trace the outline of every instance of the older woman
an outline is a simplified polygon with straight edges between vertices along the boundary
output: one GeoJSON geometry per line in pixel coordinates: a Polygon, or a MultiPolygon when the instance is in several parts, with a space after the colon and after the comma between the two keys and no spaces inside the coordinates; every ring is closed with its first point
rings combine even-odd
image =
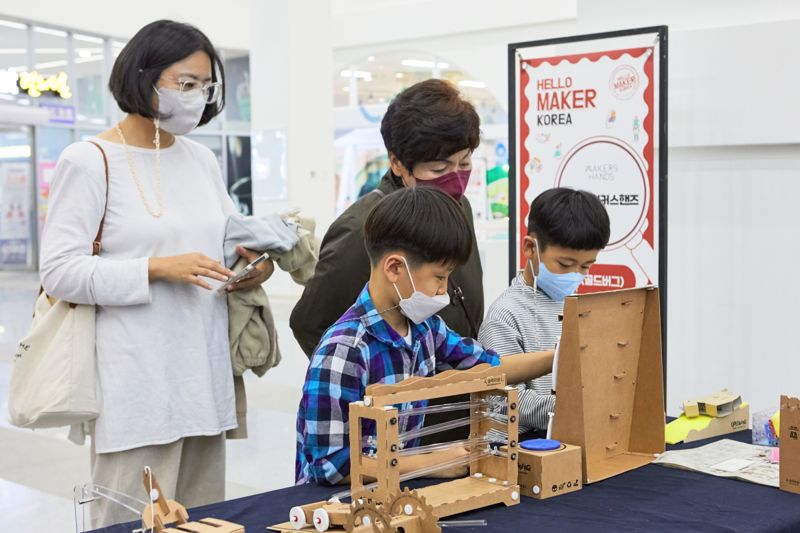
{"type": "MultiPolygon", "coordinates": [[[[471,169],[471,157],[480,140],[480,120],[473,106],[461,97],[457,89],[446,81],[431,79],[414,85],[401,92],[391,103],[382,121],[381,131],[390,160],[391,167],[376,190],[359,199],[334,222],[324,237],[314,277],[308,282],[301,298],[292,312],[290,324],[295,337],[306,354],[310,356],[323,334],[351,305],[369,279],[370,263],[364,244],[364,223],[369,212],[384,195],[404,187],[425,186],[437,187],[451,195],[466,215],[474,242],[468,263],[452,272],[450,288],[451,304],[438,313],[450,327],[463,336],[477,337],[483,314],[482,269],[474,232],[471,205],[464,195],[471,169]]],[[[466,432],[461,431],[436,437],[445,438],[454,437],[466,432]]],[[[426,422],[434,423],[440,418],[432,414],[426,422]]]]}
{"type": "MultiPolygon", "coordinates": [[[[108,86],[126,118],[95,139],[70,145],[61,156],[53,179],[50,205],[42,239],[40,267],[43,287],[50,295],[70,302],[96,305],[96,353],[101,410],[92,430],[92,476],[95,483],[128,494],[141,494],[142,467],[151,465],[166,493],[189,507],[224,499],[225,467],[225,431],[237,427],[228,335],[227,299],[211,289],[233,274],[221,264],[226,220],[236,209],[227,194],[216,159],[210,150],[182,136],[214,118],[224,106],[223,67],[208,37],[191,25],[161,20],[145,26],[130,41],[115,61],[108,86]],[[92,255],[92,243],[101,224],[103,228],[100,255],[92,255]]],[[[257,286],[270,276],[273,266],[267,262],[251,277],[233,288],[240,291],[257,286]]],[[[102,505],[94,518],[95,527],[124,518],[102,505]]],[[[256,255],[240,248],[239,253],[253,260],[256,255]]]]}

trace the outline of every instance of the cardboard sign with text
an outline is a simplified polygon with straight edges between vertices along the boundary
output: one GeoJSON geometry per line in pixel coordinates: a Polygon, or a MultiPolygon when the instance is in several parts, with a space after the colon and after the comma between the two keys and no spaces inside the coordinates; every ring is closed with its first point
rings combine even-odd
{"type": "Polygon", "coordinates": [[[800,399],[781,395],[780,422],[780,489],[786,491],[800,494],[800,399]]]}
{"type": "Polygon", "coordinates": [[[583,483],[592,483],[646,465],[665,450],[665,424],[661,332],[658,289],[653,286],[618,291],[571,296],[566,299],[556,382],[557,399],[552,438],[581,447],[583,454],[583,483]]]}

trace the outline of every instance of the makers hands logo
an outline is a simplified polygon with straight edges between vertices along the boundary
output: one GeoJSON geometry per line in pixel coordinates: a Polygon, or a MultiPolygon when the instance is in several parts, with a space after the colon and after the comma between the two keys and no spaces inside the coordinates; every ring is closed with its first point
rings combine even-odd
{"type": "Polygon", "coordinates": [[[15,361],[22,358],[22,356],[31,348],[30,344],[26,344],[21,342],[18,345],[17,350],[15,356],[15,361]]]}
{"type": "Polygon", "coordinates": [[[747,424],[747,420],[741,419],[737,420],[735,420],[731,421],[731,428],[734,429],[742,429],[746,428],[747,424]]]}
{"type": "Polygon", "coordinates": [[[488,376],[490,377],[486,377],[484,381],[486,386],[491,386],[502,385],[503,383],[503,377],[501,376],[488,376]]]}
{"type": "Polygon", "coordinates": [[[629,65],[621,65],[612,72],[609,81],[609,87],[613,95],[620,100],[627,100],[633,97],[636,93],[640,84],[640,78],[635,68],[629,65]]]}

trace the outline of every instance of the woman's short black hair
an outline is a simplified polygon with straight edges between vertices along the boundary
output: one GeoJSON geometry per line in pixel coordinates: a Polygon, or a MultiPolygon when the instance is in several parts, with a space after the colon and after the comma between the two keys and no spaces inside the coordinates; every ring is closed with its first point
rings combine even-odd
{"type": "Polygon", "coordinates": [[[610,221],[606,210],[596,195],[587,191],[560,187],[546,190],[540,194],[533,200],[528,218],[528,234],[535,234],[541,250],[551,244],[575,250],[603,250],[608,243],[610,236],[610,221]]]}
{"type": "Polygon", "coordinates": [[[374,267],[387,252],[402,251],[411,266],[418,266],[424,263],[446,264],[455,267],[463,265],[469,259],[473,244],[473,236],[465,214],[458,203],[449,195],[433,187],[408,187],[393,192],[378,202],[368,215],[365,224],[365,246],[374,267]]]}
{"type": "Polygon", "coordinates": [[[186,58],[196,52],[203,51],[210,57],[212,66],[212,81],[223,81],[222,94],[218,101],[206,106],[198,126],[204,125],[221,112],[225,103],[224,68],[221,60],[208,37],[196,27],[188,24],[167,20],[158,20],[147,25],[140,29],[121,51],[113,66],[109,81],[109,88],[114,98],[123,112],[153,119],[158,115],[153,103],[154,89],[163,71],[173,64],[186,58]]]}
{"type": "Polygon", "coordinates": [[[458,90],[452,83],[437,79],[430,79],[411,86],[398,94],[389,105],[381,124],[381,132],[387,151],[395,156],[410,172],[417,163],[444,159],[464,149],[476,150],[480,141],[480,119],[473,105],[462,97],[458,90]]]}

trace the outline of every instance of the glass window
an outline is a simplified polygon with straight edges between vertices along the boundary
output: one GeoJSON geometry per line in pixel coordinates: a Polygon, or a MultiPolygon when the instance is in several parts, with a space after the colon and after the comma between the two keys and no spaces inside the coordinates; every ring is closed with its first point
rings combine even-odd
{"type": "Polygon", "coordinates": [[[103,125],[107,123],[105,111],[105,100],[106,88],[104,55],[105,51],[105,44],[103,39],[98,37],[75,33],[73,36],[74,84],[77,95],[77,120],[81,123],[103,125]]]}
{"type": "Polygon", "coordinates": [[[253,215],[252,195],[251,162],[251,140],[249,136],[231,136],[227,138],[228,143],[227,164],[227,187],[230,195],[240,212],[245,215],[253,215]]]}
{"type": "Polygon", "coordinates": [[[226,110],[225,108],[226,128],[230,131],[238,131],[249,132],[251,121],[251,101],[249,56],[246,52],[226,51],[225,56],[226,110]]]}
{"type": "Polygon", "coordinates": [[[18,73],[28,71],[27,27],[23,24],[4,20],[0,20],[0,48],[4,52],[0,54],[0,103],[5,102],[11,103],[30,104],[30,99],[24,91],[20,91],[18,85],[18,73]]]}
{"type": "Polygon", "coordinates": [[[32,136],[30,127],[0,125],[0,267],[30,267],[33,263],[33,233],[32,229],[33,213],[32,190],[33,184],[32,167],[32,136]]]}
{"type": "Polygon", "coordinates": [[[28,92],[33,99],[33,104],[48,110],[50,114],[50,122],[61,124],[74,124],[76,119],[75,99],[73,95],[73,80],[69,77],[68,54],[68,35],[63,31],[45,27],[33,26],[33,70],[20,76],[20,87],[28,92]]]}

